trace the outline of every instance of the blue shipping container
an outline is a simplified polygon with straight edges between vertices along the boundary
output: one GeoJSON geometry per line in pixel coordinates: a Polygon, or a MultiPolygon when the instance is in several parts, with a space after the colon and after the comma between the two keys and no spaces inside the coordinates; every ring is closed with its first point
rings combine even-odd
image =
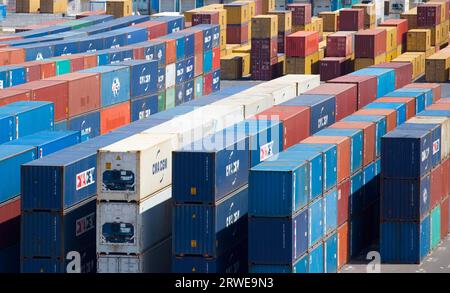
{"type": "Polygon", "coordinates": [[[213,135],[197,141],[184,147],[180,150],[173,152],[173,168],[172,181],[173,195],[175,202],[194,202],[211,203],[217,201],[248,183],[249,157],[249,141],[248,137],[237,136],[233,139],[226,139],[226,132],[220,131],[213,135]]]}
{"type": "Polygon", "coordinates": [[[101,77],[101,108],[116,104],[126,101],[130,99],[130,68],[127,66],[98,66],[100,67],[91,68],[79,72],[82,73],[100,73],[101,77]]]}
{"type": "Polygon", "coordinates": [[[324,226],[324,234],[327,235],[337,228],[337,217],[338,203],[337,190],[333,189],[328,192],[328,193],[324,195],[323,203],[324,209],[324,216],[323,220],[324,226]]]}
{"type": "Polygon", "coordinates": [[[194,77],[194,71],[195,57],[191,57],[187,59],[186,58],[185,65],[185,75],[184,79],[187,80],[192,80],[194,77]]]}
{"type": "Polygon", "coordinates": [[[188,102],[194,99],[194,80],[190,80],[186,82],[185,81],[184,88],[185,93],[184,96],[184,103],[188,102]]]}
{"type": "Polygon", "coordinates": [[[60,40],[62,41],[57,41],[48,43],[54,47],[54,56],[61,56],[80,53],[79,52],[79,44],[78,40],[60,40]]]}
{"type": "Polygon", "coordinates": [[[337,234],[335,231],[334,233],[324,240],[324,272],[327,273],[336,273],[337,271],[337,265],[338,245],[337,234]]]}
{"type": "Polygon", "coordinates": [[[318,245],[311,249],[311,250],[308,255],[309,261],[309,266],[308,264],[309,269],[308,273],[324,273],[324,251],[323,242],[320,242],[318,245]]]}
{"type": "MultiPolygon", "coordinates": [[[[434,103],[432,102],[439,99],[442,97],[433,97],[433,91],[432,89],[422,88],[402,88],[396,91],[400,92],[407,93],[407,94],[416,96],[420,95],[424,95],[425,101],[425,105],[428,106],[429,106],[434,103]]],[[[418,111],[416,112],[421,112],[419,111],[418,111]]]]}
{"type": "Polygon", "coordinates": [[[17,138],[16,131],[16,127],[15,118],[13,115],[7,114],[0,114],[0,144],[3,143],[10,141],[17,138]]]}
{"type": "Polygon", "coordinates": [[[394,69],[376,68],[364,68],[349,74],[352,75],[373,75],[377,76],[377,98],[385,95],[390,92],[395,90],[395,86],[396,74],[394,69]]]}
{"type": "Polygon", "coordinates": [[[141,98],[132,100],[131,103],[131,121],[135,121],[140,120],[146,118],[150,117],[149,116],[158,112],[158,96],[156,95],[151,95],[149,96],[145,96],[141,98]]]}
{"type": "Polygon", "coordinates": [[[189,204],[175,204],[173,211],[173,233],[172,237],[173,245],[173,251],[175,255],[197,255],[207,257],[217,257],[223,254],[228,250],[233,248],[247,238],[247,234],[248,224],[247,220],[248,202],[248,188],[244,187],[230,195],[213,205],[189,204]]]}
{"type": "Polygon", "coordinates": [[[178,106],[184,103],[185,95],[185,84],[183,83],[179,83],[181,84],[176,85],[175,90],[175,106],[178,106]]]}
{"type": "Polygon", "coordinates": [[[349,211],[350,215],[356,215],[363,211],[363,207],[364,199],[363,172],[359,171],[353,175],[350,179],[350,190],[349,207],[349,211]]]}
{"type": "Polygon", "coordinates": [[[105,49],[104,44],[103,38],[99,36],[93,36],[95,37],[91,37],[80,39],[79,38],[78,45],[78,50],[80,53],[87,52],[92,52],[99,51],[105,49]]]}
{"type": "Polygon", "coordinates": [[[80,136],[81,142],[86,141],[90,139],[100,135],[100,111],[94,111],[71,118],[67,122],[67,130],[75,130],[80,131],[80,136]]]}
{"type": "Polygon", "coordinates": [[[208,50],[203,52],[203,71],[205,74],[210,72],[212,69],[212,50],[208,50]]]}
{"type": "Polygon", "coordinates": [[[158,70],[157,91],[160,92],[165,90],[166,84],[165,76],[166,72],[165,68],[158,68],[158,70]]]}
{"type": "Polygon", "coordinates": [[[309,233],[308,246],[310,247],[314,246],[317,242],[321,240],[324,234],[324,224],[323,226],[324,213],[323,198],[320,198],[310,204],[309,207],[309,225],[308,223],[309,233]]]}
{"type": "Polygon", "coordinates": [[[2,179],[7,184],[3,184],[0,193],[0,203],[9,200],[16,196],[20,195],[21,191],[20,178],[20,173],[21,165],[28,162],[35,160],[37,156],[36,153],[36,149],[31,146],[14,145],[8,146],[1,145],[0,148],[0,172],[2,179]]]}
{"type": "Polygon", "coordinates": [[[397,126],[401,125],[402,124],[406,121],[406,103],[388,102],[378,102],[374,103],[371,103],[364,107],[364,109],[391,109],[396,110],[397,115],[396,116],[397,121],[396,122],[397,126]]]}
{"type": "Polygon", "coordinates": [[[281,106],[305,106],[310,107],[310,114],[311,118],[310,123],[310,131],[311,135],[312,135],[325,128],[335,123],[336,100],[335,96],[329,95],[322,95],[302,94],[295,98],[281,104],[281,106]]]}
{"type": "Polygon", "coordinates": [[[21,47],[25,49],[25,61],[30,61],[41,60],[53,57],[54,55],[54,47],[46,43],[42,43],[42,44],[37,43],[37,44],[28,45],[22,46],[21,47]]]}
{"type": "Polygon", "coordinates": [[[137,60],[129,60],[116,64],[118,65],[129,66],[131,75],[130,78],[131,88],[130,95],[131,99],[146,95],[151,95],[157,93],[158,71],[158,65],[157,61],[137,60]]]}
{"type": "Polygon", "coordinates": [[[185,80],[185,76],[186,62],[183,60],[176,62],[176,75],[175,80],[176,84],[180,84],[184,82],[185,80]]]}
{"type": "Polygon", "coordinates": [[[381,168],[381,173],[384,178],[417,178],[422,176],[430,170],[432,166],[431,158],[432,148],[432,137],[430,132],[425,130],[394,130],[382,137],[381,168]]]}
{"type": "Polygon", "coordinates": [[[425,93],[421,92],[419,92],[403,91],[403,89],[399,89],[397,90],[386,94],[386,97],[403,97],[407,98],[410,97],[414,97],[416,102],[415,105],[416,113],[418,113],[424,110],[425,110],[426,106],[428,106],[428,101],[426,101],[425,93]]]}
{"type": "Polygon", "coordinates": [[[309,269],[308,270],[309,262],[308,254],[305,254],[295,263],[291,265],[266,264],[249,264],[249,272],[252,273],[308,273],[309,269]]]}
{"type": "Polygon", "coordinates": [[[249,264],[266,264],[291,265],[295,263],[300,257],[306,253],[308,246],[308,209],[303,209],[291,217],[249,217],[248,233],[249,237],[249,264]]]}
{"type": "Polygon", "coordinates": [[[305,161],[299,161],[294,159],[291,161],[265,161],[250,170],[249,181],[249,216],[284,217],[291,216],[307,204],[310,191],[310,176],[309,163],[305,161]]]}
{"type": "Polygon", "coordinates": [[[220,70],[215,70],[217,71],[213,71],[212,76],[212,92],[218,92],[220,89],[220,70]]]}

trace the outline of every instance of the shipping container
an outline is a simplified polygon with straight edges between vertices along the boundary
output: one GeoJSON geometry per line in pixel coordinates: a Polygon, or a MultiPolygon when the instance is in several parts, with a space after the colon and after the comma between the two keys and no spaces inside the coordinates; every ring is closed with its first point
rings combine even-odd
{"type": "Polygon", "coordinates": [[[350,188],[350,180],[348,179],[337,185],[337,226],[341,226],[342,225],[347,221],[348,221],[349,215],[349,210],[350,188]]]}
{"type": "Polygon", "coordinates": [[[406,121],[407,116],[406,115],[406,105],[405,103],[397,102],[373,102],[375,103],[371,103],[364,107],[364,109],[391,109],[396,111],[396,125],[398,126],[402,124],[406,121]]]}
{"type": "MultiPolygon", "coordinates": [[[[353,116],[380,116],[384,117],[385,121],[385,125],[386,133],[391,131],[395,129],[397,126],[397,112],[393,109],[362,109],[355,112],[353,116]]],[[[362,118],[360,119],[364,119],[366,118],[362,118]]]]}
{"type": "Polygon", "coordinates": [[[349,255],[349,243],[348,226],[348,222],[346,222],[340,226],[337,231],[338,241],[338,269],[341,269],[343,265],[348,263],[349,255]]]}
{"type": "Polygon", "coordinates": [[[442,98],[441,92],[441,85],[436,83],[414,83],[404,86],[404,88],[423,88],[432,89],[433,94],[432,94],[434,102],[442,98]]]}
{"type": "Polygon", "coordinates": [[[324,194],[323,202],[324,216],[323,221],[324,231],[324,235],[328,235],[334,231],[337,227],[337,222],[338,214],[337,216],[338,208],[338,197],[337,190],[333,189],[326,194],[324,194]]]}
{"type": "Polygon", "coordinates": [[[176,255],[196,255],[204,257],[217,257],[223,254],[228,250],[234,248],[246,238],[248,227],[247,215],[248,207],[248,188],[244,187],[217,202],[212,205],[186,204],[175,204],[173,210],[173,254],[176,255]]]}
{"type": "Polygon", "coordinates": [[[443,165],[441,164],[431,170],[430,179],[430,208],[433,209],[440,204],[440,203],[444,196],[443,195],[443,165]]]}
{"type": "Polygon", "coordinates": [[[343,9],[339,11],[339,31],[358,31],[364,29],[364,10],[362,9],[343,9]]]}
{"type": "Polygon", "coordinates": [[[438,100],[437,99],[433,97],[433,92],[431,89],[417,88],[402,88],[395,91],[393,93],[398,92],[399,94],[403,94],[410,95],[415,97],[423,94],[425,98],[425,105],[428,106],[432,105],[434,101],[438,100]]]}
{"type": "Polygon", "coordinates": [[[384,178],[417,178],[422,176],[431,170],[432,164],[431,160],[432,144],[431,132],[424,130],[394,130],[382,137],[381,151],[382,157],[381,171],[384,178]]]}
{"type": "Polygon", "coordinates": [[[287,218],[267,217],[249,217],[249,263],[252,265],[264,264],[281,265],[288,265],[293,264],[306,253],[308,246],[308,209],[302,209],[291,217],[287,218]]]}
{"type": "Polygon", "coordinates": [[[383,63],[371,66],[371,68],[383,68],[394,69],[395,71],[395,78],[396,76],[395,84],[395,88],[401,88],[408,85],[412,83],[413,73],[413,67],[411,63],[407,62],[390,62],[386,63],[383,63]]]}
{"type": "Polygon", "coordinates": [[[395,90],[395,80],[396,76],[395,74],[395,70],[391,69],[377,68],[366,68],[354,72],[349,75],[373,75],[377,76],[377,98],[383,96],[387,93],[395,90]]]}
{"type": "Polygon", "coordinates": [[[311,249],[311,250],[308,254],[309,261],[308,268],[308,273],[324,273],[324,247],[323,242],[319,242],[316,246],[311,249]]]}
{"type": "Polygon", "coordinates": [[[131,122],[147,118],[151,115],[156,114],[159,110],[158,99],[158,95],[150,95],[148,96],[144,96],[137,99],[132,100],[130,105],[131,111],[131,122]]]}
{"type": "Polygon", "coordinates": [[[102,135],[112,131],[122,126],[126,125],[130,123],[130,117],[131,113],[130,108],[130,103],[131,102],[127,101],[122,103],[116,104],[100,109],[100,134],[102,135]]]}
{"type": "Polygon", "coordinates": [[[441,127],[440,153],[441,155],[440,161],[444,162],[444,161],[448,156],[450,152],[450,119],[446,117],[439,117],[421,116],[417,116],[407,121],[407,123],[423,124],[440,125],[441,127]]]}
{"type": "Polygon", "coordinates": [[[337,233],[335,230],[333,234],[332,234],[324,240],[324,272],[327,273],[337,273],[338,259],[338,240],[337,233]]]}
{"type": "Polygon", "coordinates": [[[308,273],[308,269],[309,263],[308,254],[306,253],[298,259],[295,263],[288,265],[266,264],[250,264],[249,271],[251,273],[308,273]]]}
{"type": "Polygon", "coordinates": [[[144,254],[146,250],[150,249],[166,239],[172,234],[172,211],[171,188],[169,187],[157,193],[153,196],[145,199],[138,203],[134,202],[100,201],[97,202],[97,233],[97,253],[106,254],[116,254],[135,255],[144,254]],[[156,223],[165,223],[163,225],[156,223]]]}
{"type": "Polygon", "coordinates": [[[329,83],[351,83],[357,85],[357,89],[358,105],[357,109],[360,109],[376,99],[376,93],[373,89],[377,87],[377,80],[376,76],[369,76],[371,75],[363,76],[364,75],[358,76],[354,76],[347,75],[326,81],[329,83]]]}
{"type": "Polygon", "coordinates": [[[415,102],[415,109],[416,113],[418,113],[422,111],[426,108],[427,104],[427,102],[424,94],[422,93],[404,92],[400,89],[393,92],[388,93],[387,92],[386,97],[391,97],[404,98],[405,100],[409,98],[414,98],[415,102]]]}
{"type": "Polygon", "coordinates": [[[76,130],[80,131],[81,142],[86,141],[92,138],[96,137],[100,135],[100,111],[94,111],[88,112],[71,118],[67,121],[66,130],[76,130]]]}
{"type": "Polygon", "coordinates": [[[291,34],[286,37],[286,57],[305,57],[314,53],[318,51],[318,38],[319,36],[317,32],[298,31],[298,32],[291,34]]]}
{"type": "Polygon", "coordinates": [[[387,36],[386,30],[382,29],[370,29],[368,30],[364,30],[355,34],[355,58],[373,58],[386,52],[386,48],[387,36]]]}
{"type": "Polygon", "coordinates": [[[13,89],[2,89],[0,92],[0,106],[3,106],[14,102],[21,101],[29,101],[30,99],[30,94],[29,90],[20,90],[15,88],[13,89]]]}

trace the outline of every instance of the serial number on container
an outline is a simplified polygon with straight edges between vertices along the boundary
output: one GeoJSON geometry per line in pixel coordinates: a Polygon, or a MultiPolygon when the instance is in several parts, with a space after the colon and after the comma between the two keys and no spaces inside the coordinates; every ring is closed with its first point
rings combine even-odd
{"type": "Polygon", "coordinates": [[[232,278],[226,277],[228,278],[220,278],[219,287],[222,288],[271,288],[274,286],[273,282],[273,278],[232,278]]]}

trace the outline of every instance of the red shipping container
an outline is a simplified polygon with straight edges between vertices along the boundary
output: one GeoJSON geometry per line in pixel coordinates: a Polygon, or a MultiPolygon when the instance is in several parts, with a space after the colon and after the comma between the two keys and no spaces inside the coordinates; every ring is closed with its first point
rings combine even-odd
{"type": "Polygon", "coordinates": [[[265,0],[254,0],[255,4],[255,13],[256,15],[260,15],[263,14],[263,2],[261,2],[265,0]]]}
{"type": "Polygon", "coordinates": [[[22,48],[15,48],[8,47],[4,48],[0,48],[0,66],[7,65],[12,65],[21,63],[25,62],[25,50],[22,48]]]}
{"type": "Polygon", "coordinates": [[[218,48],[213,48],[212,51],[213,57],[212,61],[212,65],[213,71],[220,69],[220,47],[216,47],[218,48]]]}
{"type": "Polygon", "coordinates": [[[146,28],[148,33],[148,40],[153,39],[161,37],[166,35],[168,30],[167,26],[167,22],[162,21],[158,21],[152,20],[153,21],[149,21],[141,23],[135,24],[136,27],[146,28]]]}
{"type": "Polygon", "coordinates": [[[441,227],[441,239],[442,239],[446,238],[448,233],[450,232],[449,227],[449,196],[445,197],[441,203],[441,227]]]}
{"type": "Polygon", "coordinates": [[[164,41],[166,45],[166,65],[169,64],[175,63],[176,61],[176,40],[174,39],[157,39],[160,41],[164,41]]]}
{"type": "Polygon", "coordinates": [[[128,101],[118,104],[114,105],[100,109],[100,132],[102,135],[110,132],[122,126],[126,125],[130,123],[130,117],[131,113],[130,106],[130,102],[128,101]]]}
{"type": "Polygon", "coordinates": [[[7,44],[0,44],[0,48],[6,48],[10,46],[7,44]]]}
{"type": "Polygon", "coordinates": [[[16,40],[23,39],[23,37],[19,35],[9,34],[11,35],[4,35],[0,36],[0,42],[16,40]]]}
{"type": "Polygon", "coordinates": [[[60,81],[65,81],[67,84],[67,94],[68,98],[67,109],[67,114],[68,118],[99,109],[101,104],[100,91],[100,75],[97,73],[72,73],[53,77],[49,80],[60,81]]]}
{"type": "Polygon", "coordinates": [[[376,93],[375,89],[377,88],[377,76],[367,76],[359,75],[361,76],[353,75],[346,75],[328,81],[328,83],[339,83],[356,84],[357,88],[357,108],[360,109],[364,107],[368,104],[372,102],[376,99],[376,93]]]}
{"type": "Polygon", "coordinates": [[[132,48],[133,48],[133,59],[135,59],[140,60],[145,59],[144,52],[144,48],[139,46],[134,45],[128,46],[132,48]]]}
{"type": "Polygon", "coordinates": [[[208,73],[203,76],[203,96],[208,95],[212,93],[212,72],[208,73]]]}
{"type": "Polygon", "coordinates": [[[340,226],[345,223],[348,219],[349,208],[350,186],[350,181],[351,180],[347,179],[337,185],[337,198],[338,202],[337,213],[338,211],[337,218],[337,225],[340,226]]]}
{"type": "Polygon", "coordinates": [[[333,124],[328,128],[347,129],[359,129],[363,131],[363,166],[366,166],[375,160],[375,146],[376,128],[375,123],[371,122],[344,122],[340,121],[333,124]]]}
{"type": "Polygon", "coordinates": [[[54,77],[56,74],[56,68],[55,61],[49,61],[44,60],[40,61],[32,61],[39,63],[41,66],[41,79],[49,78],[50,77],[54,77]]]}
{"type": "Polygon", "coordinates": [[[348,226],[348,222],[346,222],[339,227],[338,226],[337,233],[337,237],[338,241],[337,245],[338,249],[337,262],[338,266],[338,270],[342,268],[344,265],[348,263],[349,253],[349,243],[348,226]]]}
{"type": "Polygon", "coordinates": [[[13,88],[29,90],[31,91],[30,96],[31,101],[48,101],[54,103],[54,118],[55,122],[67,119],[68,95],[67,87],[68,87],[67,82],[58,80],[50,80],[41,80],[23,84],[19,85],[13,88]]]}
{"type": "Polygon", "coordinates": [[[345,57],[325,57],[319,61],[319,72],[321,81],[327,81],[334,78],[338,77],[351,72],[351,65],[350,60],[345,57]]]}
{"type": "Polygon", "coordinates": [[[330,83],[322,84],[314,89],[306,92],[306,94],[323,94],[334,95],[336,98],[336,122],[354,113],[357,109],[357,86],[354,84],[344,84],[330,83]]]}
{"type": "Polygon", "coordinates": [[[85,69],[84,65],[85,59],[83,55],[79,54],[76,54],[72,55],[68,55],[57,57],[54,58],[57,59],[66,59],[70,60],[71,70],[71,72],[75,72],[80,71],[85,69]]]}
{"type": "Polygon", "coordinates": [[[427,107],[427,109],[432,110],[450,110],[450,103],[436,103],[438,104],[433,104],[427,107]]]}
{"type": "Polygon", "coordinates": [[[203,31],[195,28],[196,27],[185,30],[187,32],[193,32],[194,34],[194,46],[196,54],[202,52],[203,52],[203,31]]]}
{"type": "Polygon", "coordinates": [[[13,88],[0,89],[0,106],[3,106],[14,102],[21,101],[28,101],[31,99],[31,95],[29,90],[24,90],[16,89],[15,87],[13,88]]]}
{"type": "Polygon", "coordinates": [[[201,24],[219,24],[219,12],[217,11],[201,11],[194,13],[192,16],[192,26],[198,25],[201,24]]]}
{"type": "Polygon", "coordinates": [[[236,25],[228,24],[227,27],[227,44],[244,44],[248,42],[249,41],[248,30],[248,23],[242,23],[244,24],[236,25]]]}
{"type": "Polygon", "coordinates": [[[302,140],[306,138],[310,135],[310,108],[301,106],[274,106],[260,113],[255,116],[256,119],[269,120],[278,120],[283,122],[283,149],[286,149],[291,146],[298,143],[302,140]]]}
{"type": "Polygon", "coordinates": [[[437,101],[437,100],[441,99],[442,95],[441,94],[441,84],[435,83],[412,83],[405,86],[407,88],[427,88],[432,89],[433,93],[433,101],[437,101]]]}
{"type": "Polygon", "coordinates": [[[196,53],[194,57],[195,58],[194,69],[194,76],[201,76],[199,75],[203,74],[203,53],[196,53]]]}
{"type": "Polygon", "coordinates": [[[30,61],[32,62],[26,62],[21,64],[25,67],[26,82],[30,82],[38,80],[42,79],[41,78],[41,66],[38,62],[34,61],[30,61]]]}
{"type": "Polygon", "coordinates": [[[338,184],[343,181],[349,178],[350,174],[350,154],[351,146],[349,137],[337,136],[311,136],[301,142],[303,143],[326,144],[335,144],[337,147],[337,182],[338,184]]]}
{"type": "Polygon", "coordinates": [[[418,27],[435,26],[440,24],[441,22],[441,5],[437,4],[426,4],[422,3],[417,5],[417,23],[418,27]]]}
{"type": "Polygon", "coordinates": [[[368,115],[385,116],[386,118],[386,131],[389,132],[393,130],[397,127],[397,122],[396,120],[397,116],[396,112],[397,113],[395,109],[361,109],[354,113],[354,115],[368,115]]]}
{"type": "Polygon", "coordinates": [[[387,102],[404,103],[406,108],[406,120],[407,120],[415,116],[416,116],[416,99],[413,97],[393,97],[385,96],[387,97],[382,97],[375,100],[374,102],[387,102]]]}
{"type": "Polygon", "coordinates": [[[406,49],[406,44],[408,28],[408,23],[407,19],[388,19],[390,20],[386,20],[378,26],[387,27],[391,27],[393,26],[397,28],[397,45],[403,45],[406,49]]]}
{"type": "Polygon", "coordinates": [[[21,202],[20,195],[8,201],[0,204],[0,235],[3,235],[0,238],[0,249],[6,248],[16,244],[20,242],[20,228],[21,202]]]}
{"type": "Polygon", "coordinates": [[[299,31],[294,33],[287,36],[286,39],[286,57],[305,57],[314,53],[318,51],[318,38],[319,40],[318,32],[314,31],[315,32],[303,31],[299,31]]]}
{"type": "Polygon", "coordinates": [[[353,32],[337,32],[331,34],[327,36],[326,55],[328,57],[347,57],[353,53],[353,32]]]}
{"type": "Polygon", "coordinates": [[[364,29],[364,9],[342,9],[341,11],[340,9],[339,20],[339,31],[358,31],[364,29]]]}
{"type": "Polygon", "coordinates": [[[372,29],[368,30],[364,30],[355,34],[355,58],[374,58],[379,55],[386,52],[386,40],[387,36],[386,34],[386,30],[380,29],[372,29]]]}
{"type": "Polygon", "coordinates": [[[443,187],[442,185],[443,195],[444,197],[450,194],[450,182],[448,179],[450,175],[450,160],[449,158],[445,158],[443,162],[441,162],[442,166],[442,174],[443,181],[442,179],[443,187]]]}
{"type": "Polygon", "coordinates": [[[386,62],[388,63],[383,63],[371,66],[369,67],[374,68],[385,68],[394,69],[396,78],[395,83],[395,88],[398,89],[412,83],[412,79],[413,69],[412,63],[408,62],[386,62]]]}
{"type": "Polygon", "coordinates": [[[295,25],[304,25],[309,24],[311,23],[312,13],[311,4],[305,3],[297,3],[295,4],[289,4],[287,5],[287,9],[292,11],[292,24],[295,25]]]}
{"type": "Polygon", "coordinates": [[[277,58],[278,54],[278,42],[277,38],[274,38],[270,39],[252,39],[251,52],[251,58],[253,62],[257,61],[261,61],[266,62],[273,59],[273,58],[277,58]]]}
{"type": "Polygon", "coordinates": [[[432,209],[438,204],[439,204],[443,197],[443,191],[442,187],[444,178],[443,180],[442,164],[440,164],[431,170],[430,181],[430,209],[432,209]]]}
{"type": "Polygon", "coordinates": [[[91,54],[83,54],[84,58],[84,68],[86,69],[96,67],[98,66],[98,60],[97,55],[91,54]]]}
{"type": "Polygon", "coordinates": [[[446,98],[442,98],[441,100],[440,98],[437,102],[436,100],[436,104],[450,104],[450,99],[446,98]]]}

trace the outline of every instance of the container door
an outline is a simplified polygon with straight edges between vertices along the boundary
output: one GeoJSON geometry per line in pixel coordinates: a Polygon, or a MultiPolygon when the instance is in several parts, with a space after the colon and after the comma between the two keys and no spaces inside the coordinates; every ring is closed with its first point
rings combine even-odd
{"type": "Polygon", "coordinates": [[[196,0],[180,0],[180,12],[184,12],[187,11],[194,9],[195,9],[196,4],[196,0]]]}
{"type": "Polygon", "coordinates": [[[176,0],[160,0],[159,3],[159,12],[172,12],[176,11],[176,0]]]}

